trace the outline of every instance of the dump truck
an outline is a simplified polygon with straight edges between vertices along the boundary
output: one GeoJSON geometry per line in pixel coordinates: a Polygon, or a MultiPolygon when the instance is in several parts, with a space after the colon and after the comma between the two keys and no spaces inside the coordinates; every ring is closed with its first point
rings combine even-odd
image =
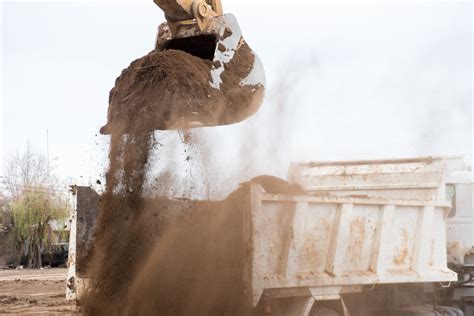
{"type": "MultiPolygon", "coordinates": [[[[255,314],[286,315],[472,315],[473,307],[472,281],[473,211],[472,173],[468,172],[460,157],[424,157],[407,159],[296,163],[291,164],[287,181],[302,188],[303,192],[267,192],[261,183],[249,181],[247,194],[238,209],[242,230],[239,234],[241,248],[229,247],[222,251],[241,252],[243,295],[247,303],[255,309],[255,314]]],[[[98,212],[98,194],[88,187],[75,187],[76,209],[72,217],[68,275],[66,290],[68,299],[79,299],[88,282],[87,270],[81,266],[90,248],[94,222],[98,212]]],[[[179,208],[180,203],[191,203],[176,198],[174,208],[179,208]]]]}
{"type": "Polygon", "coordinates": [[[386,226],[393,232],[382,246],[403,251],[391,258],[389,272],[404,267],[409,273],[417,271],[416,264],[421,250],[430,257],[425,259],[425,272],[439,264],[456,272],[457,277],[449,282],[435,281],[396,282],[396,284],[377,286],[371,291],[364,291],[349,298],[363,306],[372,306],[379,314],[399,315],[474,315],[474,283],[472,279],[474,255],[474,176],[462,155],[454,156],[426,157],[405,159],[329,162],[293,163],[290,168],[290,182],[299,183],[308,194],[344,197],[353,197],[404,201],[405,203],[420,202],[448,203],[449,206],[438,222],[429,212],[419,211],[416,216],[405,208],[403,220],[391,217],[386,226]],[[446,248],[436,250],[437,238],[444,240],[446,248]],[[422,247],[420,242],[425,243],[422,247]]]}

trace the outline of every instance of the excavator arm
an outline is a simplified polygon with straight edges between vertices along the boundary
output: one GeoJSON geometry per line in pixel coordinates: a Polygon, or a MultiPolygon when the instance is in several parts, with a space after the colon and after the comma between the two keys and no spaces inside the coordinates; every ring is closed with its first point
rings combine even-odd
{"type": "Polygon", "coordinates": [[[208,14],[223,15],[222,5],[220,0],[214,0],[210,1],[202,0],[177,0],[173,1],[165,0],[154,0],[155,4],[159,6],[163,10],[168,21],[179,21],[190,20],[195,19],[200,17],[195,14],[196,10],[195,9],[199,12],[202,18],[208,17],[208,14]]]}
{"type": "Polygon", "coordinates": [[[220,0],[177,0],[173,1],[167,0],[154,0],[155,4],[159,6],[164,12],[169,26],[175,37],[179,37],[179,29],[183,26],[186,28],[190,26],[197,26],[198,30],[203,33],[209,32],[208,28],[212,26],[212,18],[223,15],[222,5],[220,0]]]}
{"type": "MultiPolygon", "coordinates": [[[[151,99],[146,101],[147,106],[142,106],[147,116],[154,117],[152,113],[165,113],[174,119],[167,119],[165,124],[160,116],[155,120],[160,123],[150,127],[159,130],[187,129],[196,127],[226,125],[239,122],[254,114],[259,108],[263,101],[265,86],[265,73],[262,65],[258,57],[243,39],[241,31],[236,19],[232,14],[224,14],[220,0],[154,0],[155,4],[163,10],[167,21],[159,26],[154,52],[156,54],[169,50],[175,50],[182,51],[210,62],[203,63],[209,66],[209,73],[199,75],[210,78],[206,90],[206,98],[203,93],[186,96],[181,93],[187,90],[181,87],[175,89],[181,92],[180,98],[187,104],[188,108],[199,108],[199,112],[190,110],[188,114],[174,109],[181,100],[164,104],[151,99]],[[216,97],[211,99],[211,91],[216,97]],[[151,109],[156,106],[156,110],[151,109]]],[[[109,107],[108,120],[107,124],[101,129],[101,133],[108,133],[127,119],[128,112],[125,104],[132,102],[137,95],[154,94],[153,88],[158,85],[140,82],[142,76],[132,76],[136,79],[121,90],[114,89],[114,100],[121,100],[112,103],[109,107]],[[141,87],[140,92],[134,91],[135,87],[141,87]]],[[[138,72],[141,68],[128,69],[128,72],[138,72]]],[[[189,72],[189,69],[178,69],[175,71],[189,72]]],[[[169,78],[160,78],[156,80],[165,81],[169,78]]],[[[169,89],[167,93],[174,94],[169,89]]]]}

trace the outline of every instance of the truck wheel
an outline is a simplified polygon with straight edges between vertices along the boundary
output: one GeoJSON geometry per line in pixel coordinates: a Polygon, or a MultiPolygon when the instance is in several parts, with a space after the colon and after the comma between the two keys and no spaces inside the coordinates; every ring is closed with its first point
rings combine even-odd
{"type": "Polygon", "coordinates": [[[339,313],[338,313],[332,309],[325,307],[315,307],[317,308],[313,308],[310,313],[309,316],[339,316],[339,313]]]}

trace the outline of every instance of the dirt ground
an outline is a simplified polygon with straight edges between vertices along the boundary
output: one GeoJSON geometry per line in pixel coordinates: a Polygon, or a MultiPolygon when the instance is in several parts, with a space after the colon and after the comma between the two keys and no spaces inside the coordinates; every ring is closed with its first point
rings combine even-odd
{"type": "Polygon", "coordinates": [[[78,310],[74,302],[66,301],[65,296],[65,289],[66,269],[54,269],[34,270],[25,269],[21,270],[0,270],[0,315],[10,314],[31,315],[78,315],[78,310]]]}

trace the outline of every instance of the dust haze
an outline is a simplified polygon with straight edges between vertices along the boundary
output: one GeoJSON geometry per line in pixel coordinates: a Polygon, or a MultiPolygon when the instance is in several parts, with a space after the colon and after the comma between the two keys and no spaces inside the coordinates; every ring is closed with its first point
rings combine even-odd
{"type": "MultiPolygon", "coordinates": [[[[269,173],[286,176],[289,160],[331,160],[463,153],[472,158],[472,3],[375,4],[319,3],[311,10],[301,10],[309,4],[297,1],[292,4],[299,10],[297,16],[288,16],[286,3],[272,3],[272,14],[265,14],[265,27],[260,27],[259,19],[268,9],[266,3],[226,1],[225,10],[236,15],[247,40],[260,55],[267,73],[268,86],[265,105],[250,121],[210,132],[206,130],[196,131],[210,149],[209,168],[203,172],[220,175],[209,186],[210,196],[218,196],[221,188],[230,191],[237,181],[249,179],[239,175],[269,173]],[[285,110],[277,123],[272,120],[278,114],[275,93],[286,72],[306,66],[305,78],[297,78],[298,84],[287,91],[285,110]],[[276,123],[286,126],[275,151],[274,146],[276,123]],[[293,28],[281,28],[282,16],[293,28]]],[[[121,69],[133,59],[148,52],[152,48],[157,25],[163,21],[162,13],[150,4],[119,4],[109,5],[89,4],[73,5],[64,3],[44,4],[26,4],[9,2],[2,4],[3,12],[2,34],[3,82],[2,104],[3,154],[14,151],[29,138],[34,149],[44,149],[45,131],[49,127],[51,157],[57,157],[58,173],[74,177],[78,184],[90,184],[103,175],[106,164],[108,141],[106,137],[94,136],[105,122],[108,93],[117,75],[117,69],[121,69]],[[30,104],[40,104],[32,115],[24,117],[30,104]],[[58,114],[36,120],[41,112],[58,114]],[[56,85],[56,93],[52,98],[50,86],[53,81],[56,85]],[[37,87],[30,93],[24,93],[24,86],[37,87]],[[122,23],[126,17],[135,19],[133,23],[122,23]],[[105,15],[109,20],[106,26],[100,21],[105,15]],[[30,47],[35,47],[36,53],[31,57],[30,47]]],[[[176,171],[176,179],[185,182],[186,156],[179,144],[170,145],[179,138],[178,133],[169,133],[159,150],[173,152],[175,146],[177,156],[169,164],[182,165],[181,171],[176,171]]],[[[180,196],[188,186],[166,194],[180,196]]],[[[207,188],[195,194],[207,195],[207,188]]],[[[160,174],[156,169],[152,178],[160,174]]]]}
{"type": "Polygon", "coordinates": [[[190,133],[204,145],[193,147],[181,140],[180,132],[156,132],[155,136],[163,144],[151,155],[161,162],[149,169],[150,182],[168,170],[173,170],[172,181],[178,184],[172,191],[165,192],[167,196],[184,196],[192,198],[222,198],[236,188],[238,183],[260,174],[269,174],[286,178],[290,162],[297,161],[374,159],[437,155],[464,154],[469,165],[473,157],[472,22],[471,5],[452,6],[443,13],[442,6],[406,6],[380,7],[372,10],[366,26],[357,28],[354,32],[357,36],[349,38],[351,24],[332,31],[339,36],[329,39],[316,30],[312,35],[313,45],[302,47],[282,30],[283,34],[269,35],[268,42],[281,35],[287,40],[280,56],[265,63],[268,84],[264,104],[258,113],[245,122],[225,127],[194,129],[190,133]],[[396,25],[402,20],[409,26],[414,24],[420,14],[430,16],[429,21],[415,29],[397,29],[396,25]],[[188,158],[186,148],[203,157],[197,161],[205,161],[205,167],[188,158]],[[373,28],[369,22],[377,22],[378,28],[373,28]]]}

